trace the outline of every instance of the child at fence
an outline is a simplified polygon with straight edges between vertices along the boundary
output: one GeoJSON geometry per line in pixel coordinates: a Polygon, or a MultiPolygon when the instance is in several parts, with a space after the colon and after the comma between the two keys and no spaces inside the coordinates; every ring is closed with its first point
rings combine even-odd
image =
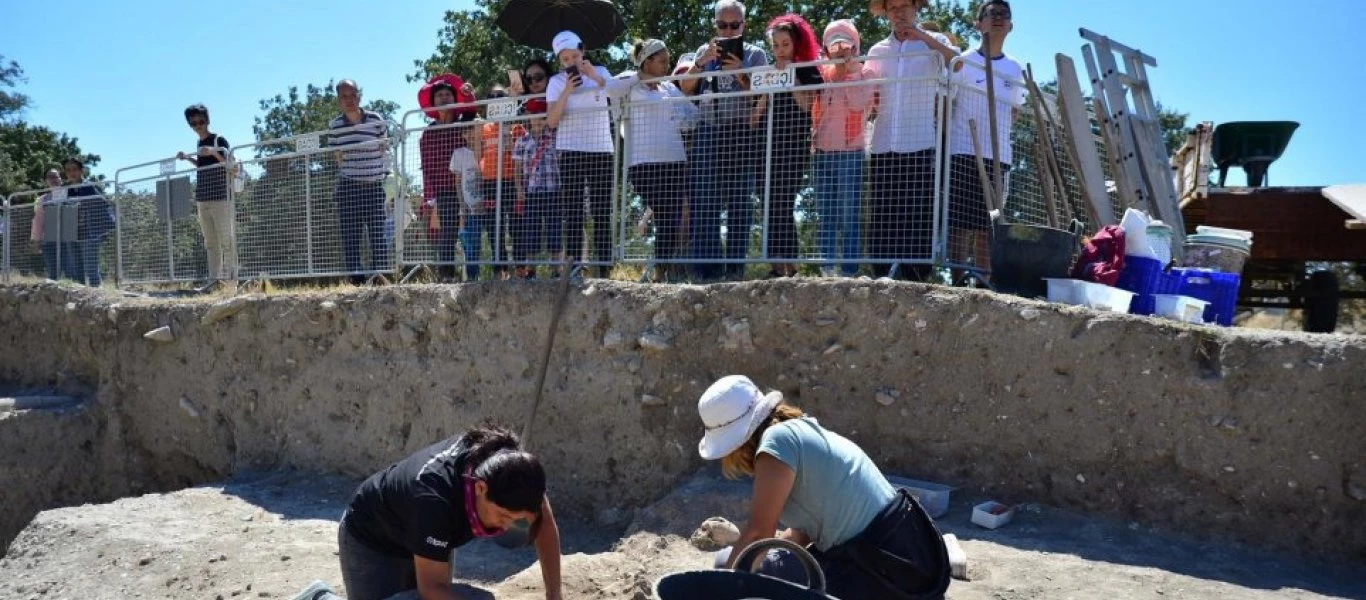
{"type": "MultiPolygon", "coordinates": [[[[797,274],[797,267],[780,259],[795,259],[798,255],[798,241],[795,217],[796,199],[811,159],[812,124],[811,109],[815,92],[803,91],[799,88],[760,96],[751,114],[750,126],[763,132],[768,118],[772,119],[769,139],[771,150],[768,208],[767,254],[773,261],[769,277],[791,277],[797,274]],[[771,97],[772,110],[767,109],[771,97]]],[[[784,70],[791,64],[815,61],[820,50],[813,29],[801,16],[790,13],[773,19],[768,25],[767,32],[776,70],[784,70]]],[[[820,85],[823,81],[819,69],[813,65],[796,68],[796,86],[820,85]]]]}
{"type": "Polygon", "coordinates": [[[513,159],[517,166],[516,173],[517,198],[514,211],[518,218],[519,225],[514,233],[514,260],[518,262],[517,277],[530,279],[535,271],[527,264],[543,247],[548,249],[557,263],[563,263],[562,234],[562,217],[557,209],[559,188],[558,158],[555,147],[555,129],[550,127],[545,116],[547,105],[544,99],[535,98],[526,101],[522,108],[523,114],[531,115],[528,134],[517,138],[513,153],[513,159]]]}
{"type": "Polygon", "coordinates": [[[950,261],[959,264],[973,264],[985,268],[989,255],[989,232],[991,225],[973,143],[969,121],[975,121],[983,159],[989,177],[998,163],[1002,173],[1008,173],[1012,163],[1011,134],[1015,113],[1026,101],[1022,66],[1003,52],[1005,40],[1013,28],[1009,3],[1004,0],[989,0],[980,6],[975,23],[978,31],[991,39],[990,47],[983,45],[963,55],[963,60],[950,78],[955,91],[950,133],[949,209],[948,220],[950,231],[950,261]],[[985,65],[988,56],[992,62],[1000,148],[994,147],[990,136],[988,103],[986,94],[985,65]]]}
{"type": "Polygon", "coordinates": [[[177,153],[177,159],[192,162],[196,167],[195,199],[206,253],[208,275],[211,281],[235,281],[237,276],[237,253],[233,205],[228,192],[229,168],[228,162],[229,144],[225,138],[209,130],[210,119],[208,110],[203,104],[194,104],[184,109],[184,117],[197,137],[197,152],[192,156],[182,152],[177,153]]]}
{"type": "Polygon", "coordinates": [[[459,238],[465,265],[466,280],[477,280],[480,272],[483,238],[487,234],[492,244],[496,244],[493,226],[494,200],[485,198],[484,182],[476,152],[480,148],[483,122],[464,130],[465,146],[456,149],[452,154],[448,168],[457,177],[462,204],[459,231],[459,238]]]}
{"type": "MultiPolygon", "coordinates": [[[[821,269],[823,276],[855,276],[860,256],[862,192],[866,141],[864,124],[867,111],[871,106],[875,90],[868,83],[850,86],[830,88],[818,93],[813,110],[815,161],[815,184],[818,219],[818,244],[823,262],[821,269]]],[[[830,23],[822,34],[825,57],[838,62],[820,67],[823,79],[830,84],[847,84],[872,80],[872,72],[856,59],[861,53],[859,33],[851,20],[840,19],[830,23]]]]}

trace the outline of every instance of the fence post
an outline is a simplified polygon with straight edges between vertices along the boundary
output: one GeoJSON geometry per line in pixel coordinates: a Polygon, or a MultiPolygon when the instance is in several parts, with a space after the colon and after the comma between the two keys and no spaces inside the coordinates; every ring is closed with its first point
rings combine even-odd
{"type": "MultiPolygon", "coordinates": [[[[762,206],[761,249],[761,258],[767,262],[769,256],[769,241],[771,224],[769,217],[770,213],[772,174],[774,113],[775,103],[775,94],[767,92],[767,121],[765,137],[765,156],[764,189],[762,206]]],[[[743,258],[747,259],[749,232],[745,232],[745,244],[746,252],[743,258]]],[[[742,265],[742,274],[744,265],[748,265],[748,260],[743,260],[742,265]]],[[[727,221],[729,228],[732,218],[728,216],[727,221]]]]}
{"type": "Polygon", "coordinates": [[[311,178],[312,171],[311,167],[312,157],[304,154],[304,166],[305,188],[304,192],[305,214],[306,246],[306,269],[308,275],[315,275],[314,259],[312,201],[311,178]]]}
{"type": "MultiPolygon", "coordinates": [[[[932,264],[942,265],[948,262],[949,255],[947,248],[950,236],[948,224],[950,209],[950,177],[945,177],[945,166],[950,159],[950,150],[946,141],[952,134],[952,104],[956,96],[952,83],[953,68],[962,61],[962,57],[956,57],[950,63],[948,69],[941,69],[936,88],[938,113],[935,118],[937,123],[933,182],[934,198],[932,205],[934,227],[931,231],[932,241],[932,264]]],[[[942,57],[936,53],[933,58],[942,64],[942,57]]]]}
{"type": "Polygon", "coordinates": [[[118,179],[118,172],[116,176],[113,195],[113,201],[115,216],[116,262],[115,267],[115,287],[121,289],[124,279],[123,244],[123,231],[124,221],[122,212],[121,191],[120,183],[118,179]]]}
{"type": "Polygon", "coordinates": [[[0,280],[7,284],[10,280],[11,259],[10,252],[10,245],[14,229],[12,225],[12,221],[10,207],[10,199],[7,197],[0,197],[0,223],[3,227],[0,234],[3,234],[3,248],[0,252],[0,280]]]}

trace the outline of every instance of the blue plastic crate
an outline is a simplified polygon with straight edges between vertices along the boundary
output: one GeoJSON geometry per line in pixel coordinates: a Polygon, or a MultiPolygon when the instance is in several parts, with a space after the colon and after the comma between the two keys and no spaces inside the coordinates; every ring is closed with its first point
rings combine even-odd
{"type": "Polygon", "coordinates": [[[1126,256],[1123,269],[1115,286],[1142,296],[1157,293],[1156,288],[1160,274],[1163,272],[1163,265],[1159,260],[1132,256],[1126,256]]]}
{"type": "Polygon", "coordinates": [[[1231,326],[1236,307],[1241,275],[1204,269],[1187,269],[1173,269],[1173,273],[1178,277],[1180,282],[1179,289],[1176,293],[1204,300],[1210,303],[1205,309],[1204,320],[1208,323],[1217,323],[1223,326],[1231,326]]]}

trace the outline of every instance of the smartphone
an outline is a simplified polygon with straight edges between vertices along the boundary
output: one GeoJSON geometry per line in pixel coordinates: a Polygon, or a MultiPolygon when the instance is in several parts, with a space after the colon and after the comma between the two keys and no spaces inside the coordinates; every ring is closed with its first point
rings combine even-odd
{"type": "Polygon", "coordinates": [[[721,38],[716,39],[721,55],[721,59],[723,63],[726,55],[730,55],[742,61],[744,58],[744,41],[740,36],[735,37],[721,38]]]}
{"type": "Polygon", "coordinates": [[[564,72],[565,72],[568,78],[578,77],[580,74],[578,67],[574,65],[571,65],[564,68],[564,72]]]}
{"type": "Polygon", "coordinates": [[[525,91],[521,77],[520,71],[514,69],[507,71],[509,82],[511,86],[525,91]]]}

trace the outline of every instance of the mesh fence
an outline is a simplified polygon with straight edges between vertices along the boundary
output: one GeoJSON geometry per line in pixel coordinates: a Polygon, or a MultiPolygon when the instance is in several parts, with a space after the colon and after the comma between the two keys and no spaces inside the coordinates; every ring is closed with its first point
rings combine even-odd
{"type": "Polygon", "coordinates": [[[390,123],[377,123],[308,134],[235,148],[233,152],[239,174],[234,184],[235,225],[242,278],[269,278],[348,277],[358,279],[394,271],[393,207],[408,194],[409,182],[395,168],[389,138],[390,123]]]}
{"type": "Polygon", "coordinates": [[[935,116],[942,105],[942,63],[937,54],[907,54],[844,64],[801,65],[791,69],[758,69],[735,72],[712,72],[661,82],[632,82],[625,96],[623,132],[622,260],[653,264],[666,278],[738,278],[747,275],[795,275],[798,264],[809,264],[808,270],[854,275],[868,262],[874,274],[887,274],[893,264],[928,265],[935,261],[937,164],[940,153],[940,128],[935,116]],[[753,83],[750,90],[738,91],[733,78],[746,73],[753,83]]]}
{"type": "Polygon", "coordinates": [[[113,242],[115,210],[104,192],[104,182],[90,182],[51,189],[19,192],[9,197],[9,207],[4,216],[4,243],[7,249],[7,270],[14,275],[69,280],[100,287],[115,271],[116,256],[113,242]]]}
{"type": "Polygon", "coordinates": [[[116,202],[119,222],[117,240],[120,284],[196,283],[210,277],[203,233],[196,204],[196,195],[211,196],[229,207],[226,172],[221,166],[206,169],[202,174],[199,169],[177,170],[175,158],[122,169],[116,175],[116,202]]]}

